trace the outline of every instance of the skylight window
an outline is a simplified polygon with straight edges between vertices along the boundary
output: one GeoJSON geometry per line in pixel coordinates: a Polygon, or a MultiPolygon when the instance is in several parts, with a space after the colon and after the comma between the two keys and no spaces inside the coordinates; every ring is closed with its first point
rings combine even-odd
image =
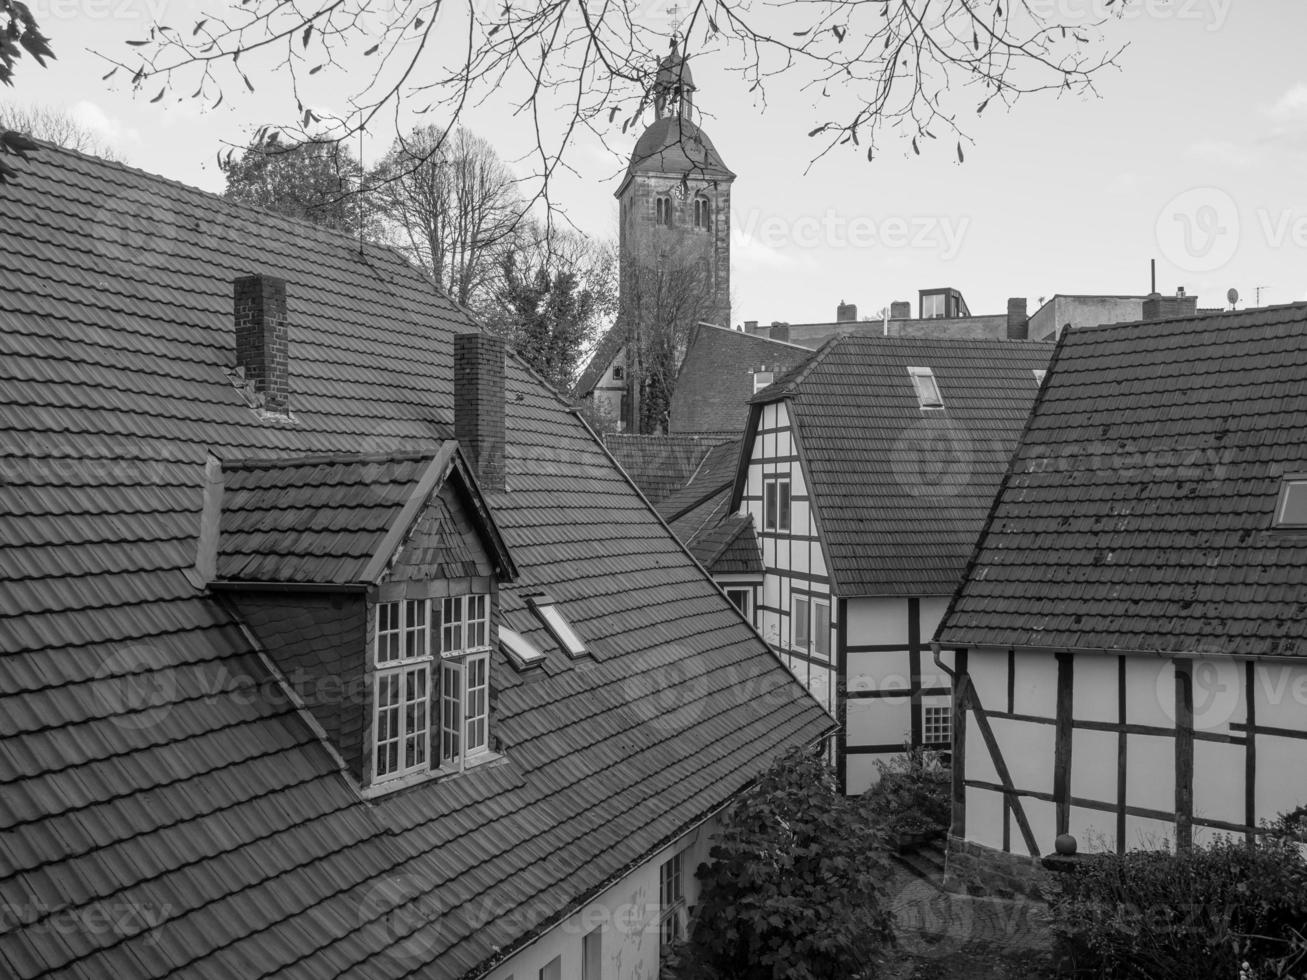
{"type": "Polygon", "coordinates": [[[544,660],[544,654],[520,634],[513,630],[500,626],[499,635],[501,645],[515,666],[521,669],[537,665],[544,660]]]}
{"type": "Polygon", "coordinates": [[[533,597],[529,601],[534,611],[562,648],[572,657],[578,657],[588,653],[586,645],[550,597],[542,595],[533,597]]]}
{"type": "Polygon", "coordinates": [[[931,368],[927,367],[909,367],[908,371],[913,383],[921,408],[943,408],[942,398],[931,368]]]}
{"type": "Polygon", "coordinates": [[[1275,527],[1307,528],[1307,474],[1286,477],[1282,486],[1276,508],[1275,527]]]}
{"type": "Polygon", "coordinates": [[[1034,369],[1032,372],[1034,376],[1037,387],[1042,384],[1047,373],[1045,369],[1034,369]]]}

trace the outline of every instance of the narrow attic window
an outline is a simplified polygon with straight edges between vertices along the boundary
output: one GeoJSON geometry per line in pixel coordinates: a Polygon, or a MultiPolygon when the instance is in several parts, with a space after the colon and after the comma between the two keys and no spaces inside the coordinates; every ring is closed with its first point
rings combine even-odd
{"type": "Polygon", "coordinates": [[[1307,474],[1287,476],[1282,486],[1277,504],[1274,523],[1276,527],[1297,528],[1307,528],[1307,474]]]}
{"type": "Polygon", "coordinates": [[[774,376],[774,372],[770,371],[755,371],[753,375],[753,393],[756,394],[773,383],[774,376]]]}
{"type": "Polygon", "coordinates": [[[513,630],[501,626],[499,630],[500,645],[518,670],[537,665],[544,660],[544,654],[520,634],[513,630]]]}
{"type": "Polygon", "coordinates": [[[538,595],[528,599],[533,610],[553,636],[556,641],[571,657],[578,657],[588,653],[586,645],[557,607],[553,599],[545,595],[538,595]]]}
{"type": "Polygon", "coordinates": [[[656,198],[656,225],[670,227],[672,223],[672,202],[670,197],[661,195],[656,198]]]}
{"type": "Polygon", "coordinates": [[[1032,371],[1037,386],[1041,386],[1047,373],[1045,369],[1035,369],[1032,371]]]}
{"type": "Polygon", "coordinates": [[[921,408],[944,408],[942,398],[931,368],[927,367],[908,367],[908,371],[913,383],[921,408]]]}

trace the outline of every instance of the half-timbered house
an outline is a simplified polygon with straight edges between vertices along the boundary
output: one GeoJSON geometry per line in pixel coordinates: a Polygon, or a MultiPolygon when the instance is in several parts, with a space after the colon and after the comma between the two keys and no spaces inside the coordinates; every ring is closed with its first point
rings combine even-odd
{"type": "Polygon", "coordinates": [[[0,977],[211,977],[633,980],[657,975],[660,951],[683,927],[717,812],[787,747],[817,744],[832,724],[662,523],[574,411],[399,255],[114,164],[42,144],[0,188],[0,542],[0,977]]]}
{"type": "Polygon", "coordinates": [[[750,517],[759,539],[764,573],[755,603],[755,623],[809,690],[842,723],[834,751],[847,792],[862,792],[878,777],[875,763],[903,750],[905,743],[948,749],[951,729],[950,690],[946,674],[931,661],[929,641],[966,562],[1033,401],[1052,346],[1013,340],[919,339],[843,336],[826,343],[811,359],[753,397],[729,512],[750,517]]]}
{"type": "Polygon", "coordinates": [[[994,856],[1047,854],[1059,834],[1072,833],[1084,851],[1184,845],[1222,833],[1244,834],[1307,799],[1307,308],[1298,305],[1066,331],[958,593],[935,636],[939,647],[956,649],[953,836],[994,856]]]}

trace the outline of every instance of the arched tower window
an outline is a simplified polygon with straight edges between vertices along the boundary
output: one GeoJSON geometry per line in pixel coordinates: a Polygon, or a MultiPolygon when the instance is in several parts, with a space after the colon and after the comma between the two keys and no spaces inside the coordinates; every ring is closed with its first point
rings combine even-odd
{"type": "Polygon", "coordinates": [[[700,195],[694,199],[694,228],[699,229],[706,230],[710,228],[710,202],[706,196],[700,195]]]}
{"type": "Polygon", "coordinates": [[[659,195],[656,199],[656,223],[661,226],[665,226],[670,227],[672,223],[672,202],[669,196],[663,195],[659,195]]]}

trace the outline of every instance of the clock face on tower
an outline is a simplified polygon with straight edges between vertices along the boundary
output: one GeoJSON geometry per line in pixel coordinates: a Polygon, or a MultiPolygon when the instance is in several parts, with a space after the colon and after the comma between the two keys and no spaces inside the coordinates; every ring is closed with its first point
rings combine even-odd
{"type": "Polygon", "coordinates": [[[683,201],[687,199],[689,191],[687,182],[683,180],[676,185],[675,193],[678,198],[683,201]]]}

